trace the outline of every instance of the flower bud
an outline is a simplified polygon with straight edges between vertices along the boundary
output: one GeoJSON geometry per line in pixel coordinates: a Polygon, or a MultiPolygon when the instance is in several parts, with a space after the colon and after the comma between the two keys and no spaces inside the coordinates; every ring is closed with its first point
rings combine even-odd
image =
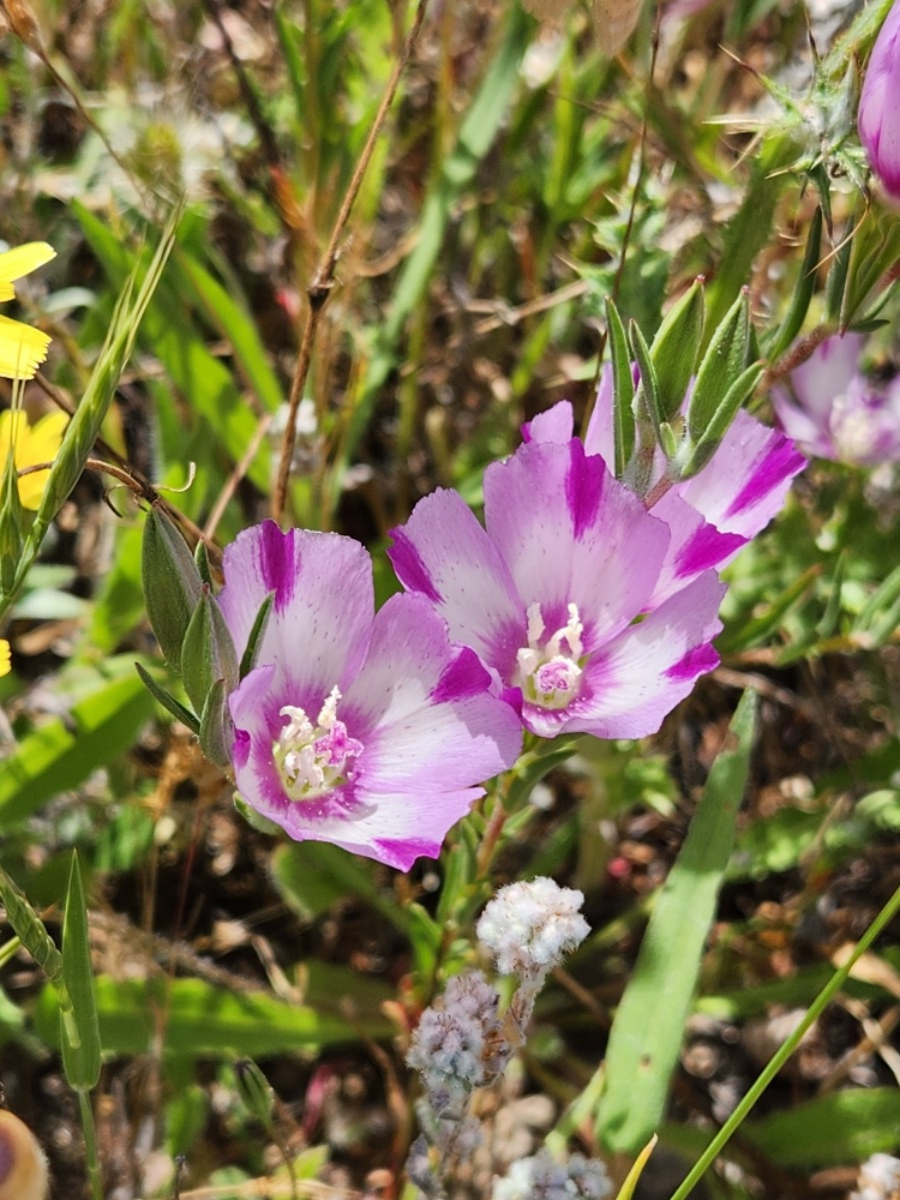
{"type": "Polygon", "coordinates": [[[166,660],[174,670],[180,671],[183,642],[192,616],[200,601],[203,587],[199,571],[185,541],[175,525],[158,506],[154,505],[148,514],[144,532],[142,554],[142,578],[149,619],[166,660]]]}
{"type": "Polygon", "coordinates": [[[900,3],[895,2],[884,22],[873,46],[862,87],[858,109],[858,132],[872,169],[881,181],[887,194],[893,201],[900,203],[900,3]]]}
{"type": "Polygon", "coordinates": [[[48,1176],[46,1159],[35,1137],[24,1123],[10,1111],[0,1110],[0,1200],[45,1200],[48,1189],[48,1176]]]}

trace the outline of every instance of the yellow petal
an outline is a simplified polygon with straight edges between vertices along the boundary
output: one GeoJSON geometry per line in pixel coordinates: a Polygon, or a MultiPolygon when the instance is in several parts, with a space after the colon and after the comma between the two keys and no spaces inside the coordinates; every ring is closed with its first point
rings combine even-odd
{"type": "Polygon", "coordinates": [[[0,253],[0,285],[9,284],[30,273],[56,256],[56,251],[46,242],[32,242],[0,253]]]}
{"type": "Polygon", "coordinates": [[[0,677],[8,674],[11,669],[10,652],[10,646],[8,641],[4,639],[0,639],[0,677]]]}
{"type": "Polygon", "coordinates": [[[0,377],[25,380],[33,378],[38,366],[45,360],[51,339],[48,335],[29,326],[0,315],[0,377]]]}

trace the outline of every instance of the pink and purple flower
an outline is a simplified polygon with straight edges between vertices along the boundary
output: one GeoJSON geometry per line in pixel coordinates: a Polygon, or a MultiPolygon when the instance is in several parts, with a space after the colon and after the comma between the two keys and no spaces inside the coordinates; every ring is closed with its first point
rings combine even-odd
{"type": "Polygon", "coordinates": [[[666,523],[646,511],[640,499],[612,477],[599,455],[588,455],[579,439],[528,441],[507,462],[489,465],[484,478],[485,528],[456,492],[441,489],[420,501],[406,525],[393,531],[389,558],[406,589],[428,599],[447,621],[453,638],[473,648],[494,676],[499,691],[518,711],[526,728],[540,736],[584,732],[607,738],[643,736],[657,731],[665,715],[690,691],[696,679],[719,662],[710,640],[721,628],[716,612],[725,589],[712,570],[701,571],[679,592],[656,599],[672,535],[666,523]]]}
{"type": "Polygon", "coordinates": [[[895,203],[900,202],[900,3],[894,3],[883,24],[872,49],[861,90],[858,111],[858,132],[872,169],[881,181],[887,194],[895,203]]]}
{"type": "Polygon", "coordinates": [[[862,373],[859,364],[865,337],[862,333],[828,337],[817,346],[809,358],[790,373],[789,386],[773,389],[773,402],[777,418],[785,432],[809,455],[860,466],[871,466],[900,459],[900,376],[884,384],[876,384],[862,373]]]}
{"type": "Polygon", "coordinates": [[[295,530],[282,533],[272,521],[242,532],[224,554],[225,586],[218,599],[239,656],[245,651],[257,614],[270,592],[274,602],[251,670],[228,699],[235,731],[232,758],[238,792],[245,803],[297,840],[322,840],[404,870],[419,856],[436,857],[447,831],[485,791],[479,784],[513,764],[521,747],[521,726],[508,706],[489,693],[491,678],[472,650],[451,643],[445,623],[423,598],[398,594],[375,613],[371,561],[363,546],[341,535],[295,530]]]}
{"type": "MultiPolygon", "coordinates": [[[[782,432],[766,427],[741,409],[711,459],[697,475],[658,489],[666,474],[666,460],[658,448],[648,491],[660,493],[650,511],[670,528],[671,537],[653,599],[654,604],[678,591],[704,571],[723,568],[747,542],[757,535],[782,508],[793,478],[806,466],[806,459],[782,432]]],[[[610,464],[614,463],[613,400],[612,369],[607,364],[602,373],[595,405],[584,438],[585,450],[610,464]]],[[[527,441],[564,443],[574,435],[572,406],[564,400],[522,428],[527,441]]]]}

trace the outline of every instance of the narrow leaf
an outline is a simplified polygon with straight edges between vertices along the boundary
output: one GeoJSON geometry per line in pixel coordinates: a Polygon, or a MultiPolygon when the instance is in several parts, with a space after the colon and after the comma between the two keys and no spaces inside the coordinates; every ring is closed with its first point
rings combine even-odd
{"type": "Polygon", "coordinates": [[[99,1028],[91,958],[87,910],[78,856],[73,852],[65,910],[62,945],[62,970],[72,1008],[73,1021],[78,1037],[74,1044],[70,1022],[63,1020],[61,1024],[61,1043],[63,1063],[68,1082],[75,1089],[85,1091],[92,1089],[99,1080],[101,1061],[99,1028]]]}
{"type": "Polygon", "coordinates": [[[737,745],[722,750],[715,761],[683,847],[660,894],[644,936],[636,967],[616,1014],[607,1051],[607,1090],[598,1109],[597,1135],[609,1150],[637,1154],[659,1127],[663,1117],[671,1077],[676,1065],[708,933],[715,916],[718,893],[732,849],[736,816],[746,782],[754,729],[755,695],[746,691],[729,727],[737,745]]]}

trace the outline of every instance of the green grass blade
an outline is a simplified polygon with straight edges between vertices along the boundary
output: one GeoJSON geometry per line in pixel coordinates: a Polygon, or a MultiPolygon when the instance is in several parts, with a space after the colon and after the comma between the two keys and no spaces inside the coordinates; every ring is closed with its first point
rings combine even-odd
{"type": "Polygon", "coordinates": [[[737,746],[721,751],[712,768],[687,838],[657,901],[642,944],[636,968],[615,1017],[606,1058],[608,1084],[597,1118],[597,1135],[609,1150],[637,1154],[659,1127],[664,1113],[670,1080],[676,1064],[697,981],[701,959],[733,843],[735,819],[745,785],[754,728],[755,695],[746,691],[730,725],[737,746]]]}
{"type": "Polygon", "coordinates": [[[153,699],[133,670],[133,655],[106,661],[105,674],[95,673],[95,686],[72,705],[65,719],[53,719],[24,737],[14,752],[5,759],[0,777],[0,827],[5,829],[29,816],[44,803],[56,795],[76,787],[93,771],[133,745],[140,726],[154,714],[153,699]],[[128,672],[126,676],[108,677],[117,666],[128,672]]]}
{"type": "Polygon", "coordinates": [[[65,909],[62,946],[62,970],[73,1012],[73,1022],[61,1022],[62,1058],[67,1079],[72,1087],[80,1091],[90,1091],[99,1081],[101,1062],[99,1029],[91,957],[86,901],[77,853],[73,853],[65,909]],[[72,1023],[77,1034],[77,1043],[72,1036],[72,1023]]]}

